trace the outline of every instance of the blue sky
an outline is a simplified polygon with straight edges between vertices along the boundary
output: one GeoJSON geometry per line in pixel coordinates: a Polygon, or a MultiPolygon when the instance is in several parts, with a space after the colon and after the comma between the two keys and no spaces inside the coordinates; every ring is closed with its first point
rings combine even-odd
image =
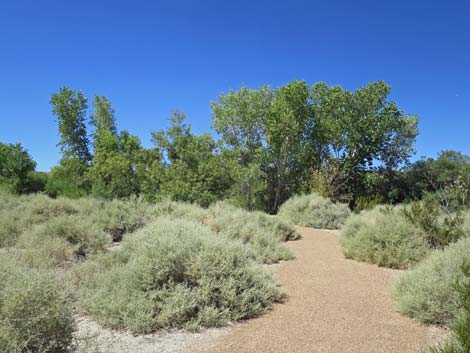
{"type": "Polygon", "coordinates": [[[187,112],[189,121],[198,134],[210,129],[210,101],[229,89],[243,86],[256,87],[266,84],[278,86],[295,79],[302,79],[312,83],[319,81],[353,90],[371,81],[384,80],[392,86],[392,97],[404,111],[420,116],[420,135],[416,144],[417,156],[435,156],[441,149],[456,149],[470,154],[470,1],[423,1],[419,0],[373,1],[255,1],[120,1],[7,0],[0,2],[0,142],[22,142],[38,163],[37,170],[47,170],[59,160],[57,127],[49,104],[50,95],[64,85],[81,90],[91,99],[94,94],[106,95],[117,110],[118,127],[139,135],[146,147],[150,145],[150,131],[165,127],[171,111],[177,109],[187,112]]]}

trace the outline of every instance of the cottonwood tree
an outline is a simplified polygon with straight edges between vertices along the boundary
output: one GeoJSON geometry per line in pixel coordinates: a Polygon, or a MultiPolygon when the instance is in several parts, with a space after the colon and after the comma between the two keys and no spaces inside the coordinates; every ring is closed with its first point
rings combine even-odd
{"type": "Polygon", "coordinates": [[[367,172],[380,166],[383,170],[393,170],[405,163],[413,152],[413,143],[417,134],[417,118],[403,113],[395,103],[387,100],[391,88],[381,81],[370,84],[352,93],[337,86],[329,87],[323,82],[309,87],[304,81],[294,81],[275,90],[264,87],[257,91],[244,88],[237,92],[230,91],[227,95],[220,95],[218,102],[212,104],[213,116],[213,125],[227,147],[235,153],[241,165],[255,159],[266,177],[266,191],[269,195],[268,210],[274,213],[285,199],[297,192],[316,190],[319,184],[326,196],[354,203],[357,197],[365,192],[364,177],[367,172]]]}
{"type": "Polygon", "coordinates": [[[167,129],[152,133],[152,139],[157,149],[161,151],[164,167],[160,190],[163,195],[175,200],[192,202],[196,202],[203,206],[207,206],[213,202],[225,198],[232,184],[230,160],[225,158],[220,152],[216,143],[210,134],[205,134],[198,136],[192,133],[190,125],[185,124],[185,114],[176,111],[170,118],[171,126],[167,129]]]}
{"type": "Polygon", "coordinates": [[[89,141],[86,128],[86,121],[87,101],[82,92],[72,90],[67,87],[62,87],[59,92],[52,95],[50,102],[52,106],[52,112],[56,117],[58,124],[60,139],[59,144],[62,154],[60,165],[52,168],[46,187],[47,192],[54,196],[60,194],[71,197],[78,197],[89,193],[90,186],[85,177],[85,175],[90,164],[92,156],[89,150],[89,141]]]}
{"type": "Polygon", "coordinates": [[[91,123],[94,128],[93,137],[94,154],[91,166],[87,174],[87,176],[91,183],[93,194],[104,198],[125,197],[141,193],[141,182],[145,175],[141,170],[145,165],[144,161],[152,162],[147,160],[149,155],[141,145],[140,139],[126,131],[119,133],[116,126],[115,113],[110,101],[104,96],[100,97],[96,96],[93,102],[94,111],[91,116],[91,123]]]}

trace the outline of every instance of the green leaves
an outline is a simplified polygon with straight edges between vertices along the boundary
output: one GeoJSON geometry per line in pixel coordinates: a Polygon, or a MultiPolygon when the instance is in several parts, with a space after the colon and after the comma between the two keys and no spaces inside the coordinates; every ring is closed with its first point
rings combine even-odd
{"type": "Polygon", "coordinates": [[[11,192],[18,193],[26,192],[29,185],[29,173],[34,171],[36,164],[25,149],[19,144],[6,144],[0,143],[0,188],[5,188],[11,192]]]}
{"type": "Polygon", "coordinates": [[[59,133],[61,138],[59,145],[63,154],[64,158],[78,158],[86,162],[91,161],[91,154],[88,148],[89,141],[87,136],[86,127],[86,119],[87,101],[82,92],[72,90],[67,87],[62,87],[58,93],[52,95],[50,102],[52,106],[52,112],[56,115],[59,126],[59,133]]]}

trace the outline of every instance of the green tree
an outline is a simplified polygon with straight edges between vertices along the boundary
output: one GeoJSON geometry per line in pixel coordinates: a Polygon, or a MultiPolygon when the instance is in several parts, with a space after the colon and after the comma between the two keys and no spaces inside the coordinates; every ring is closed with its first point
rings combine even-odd
{"type": "Polygon", "coordinates": [[[312,156],[306,140],[311,112],[309,98],[309,87],[305,81],[294,81],[276,90],[271,106],[265,119],[267,154],[267,162],[265,166],[268,178],[268,190],[270,198],[269,206],[271,212],[276,212],[282,203],[299,190],[305,170],[309,167],[312,156]]]}
{"type": "Polygon", "coordinates": [[[99,143],[101,138],[106,138],[106,136],[101,136],[109,134],[117,135],[117,131],[115,115],[115,111],[110,102],[105,96],[95,96],[93,103],[94,111],[91,116],[90,120],[91,124],[94,128],[94,132],[92,135],[94,148],[96,149],[99,143]]]}
{"type": "Polygon", "coordinates": [[[171,126],[167,129],[152,133],[152,138],[157,148],[162,154],[162,158],[165,168],[162,176],[161,187],[162,195],[175,200],[191,202],[196,202],[203,206],[207,206],[211,203],[226,197],[233,182],[231,171],[230,160],[225,159],[219,150],[217,144],[209,133],[198,136],[192,133],[190,125],[185,125],[185,114],[175,112],[170,118],[171,126]]]}
{"type": "Polygon", "coordinates": [[[390,92],[390,87],[382,81],[378,81],[352,92],[347,91],[337,86],[329,88],[323,83],[315,84],[312,89],[313,111],[312,145],[317,147],[317,170],[325,167],[339,174],[332,178],[336,185],[331,188],[336,193],[329,196],[338,199],[345,196],[352,202],[360,195],[365,193],[366,187],[364,183],[366,172],[380,166],[387,170],[394,170],[407,161],[414,151],[413,144],[417,134],[417,117],[404,114],[397,106],[395,102],[386,100],[390,92]]]}
{"type": "Polygon", "coordinates": [[[74,91],[66,87],[62,87],[59,92],[52,95],[50,102],[52,106],[52,110],[57,119],[60,138],[59,144],[62,154],[60,164],[52,169],[46,185],[46,190],[50,196],[62,195],[70,197],[79,197],[88,194],[90,190],[90,184],[86,178],[86,174],[90,164],[92,156],[89,150],[89,142],[86,127],[86,122],[87,100],[80,91],[74,91]]]}
{"type": "Polygon", "coordinates": [[[222,135],[222,140],[227,148],[233,152],[240,165],[240,170],[236,182],[238,190],[244,190],[243,194],[245,199],[242,203],[247,209],[260,204],[260,196],[264,188],[264,192],[268,194],[267,204],[263,207],[274,213],[282,202],[297,191],[306,164],[310,158],[305,143],[310,113],[309,104],[309,87],[304,81],[295,81],[275,90],[265,86],[257,90],[252,90],[245,87],[236,92],[230,91],[225,95],[221,95],[216,103],[212,103],[213,116],[212,114],[213,125],[217,132],[222,135]],[[258,178],[264,178],[263,182],[258,181],[254,187],[248,187],[251,181],[255,182],[258,178]],[[255,173],[256,167],[260,170],[255,173]]]}
{"type": "Polygon", "coordinates": [[[230,193],[232,202],[238,206],[248,209],[268,209],[266,164],[267,166],[266,139],[266,121],[274,96],[274,90],[266,85],[257,90],[244,87],[237,91],[230,90],[227,94],[220,95],[217,102],[211,102],[213,128],[221,135],[221,140],[226,158],[232,161],[233,171],[233,184],[230,193]]]}
{"type": "Polygon", "coordinates": [[[100,97],[96,96],[93,101],[94,111],[91,117],[91,123],[94,128],[93,139],[93,144],[95,151],[92,162],[92,166],[89,169],[87,176],[91,183],[92,192],[94,195],[106,198],[116,198],[127,197],[131,195],[139,194],[141,190],[141,178],[145,175],[139,170],[143,167],[144,151],[139,138],[124,130],[118,134],[116,125],[115,112],[109,100],[105,96],[100,97]]]}
{"type": "Polygon", "coordinates": [[[77,158],[87,163],[91,161],[91,155],[89,151],[89,142],[86,129],[86,121],[87,101],[82,92],[72,90],[67,87],[62,87],[59,92],[52,95],[50,102],[52,106],[52,110],[57,119],[59,128],[60,140],[59,145],[64,158],[77,158]]]}
{"type": "Polygon", "coordinates": [[[29,176],[34,171],[36,164],[32,159],[28,152],[18,143],[16,144],[8,144],[0,143],[0,188],[4,188],[11,192],[17,193],[21,193],[29,191],[30,180],[29,176]]]}
{"type": "Polygon", "coordinates": [[[412,198],[417,199],[421,199],[426,194],[431,193],[447,211],[451,211],[455,209],[469,204],[470,200],[470,157],[459,152],[450,150],[439,152],[438,158],[422,158],[406,168],[404,173],[408,190],[412,198]]]}

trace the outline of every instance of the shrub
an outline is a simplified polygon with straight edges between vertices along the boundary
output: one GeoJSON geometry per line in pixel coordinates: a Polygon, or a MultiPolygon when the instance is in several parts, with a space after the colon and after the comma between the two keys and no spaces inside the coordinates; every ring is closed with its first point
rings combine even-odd
{"type": "Polygon", "coordinates": [[[179,327],[194,329],[200,326],[217,326],[232,321],[257,315],[265,311],[281,295],[268,271],[253,261],[253,256],[248,249],[239,243],[214,235],[207,226],[185,220],[174,220],[164,217],[136,232],[133,236],[124,239],[122,248],[109,254],[99,256],[96,260],[83,264],[76,269],[75,276],[79,284],[79,300],[84,310],[102,324],[114,328],[126,328],[134,332],[150,332],[159,328],[179,327]]]}
{"type": "Polygon", "coordinates": [[[96,221],[102,229],[111,235],[113,241],[121,241],[125,233],[131,233],[142,227],[150,221],[153,211],[151,205],[138,198],[133,197],[127,200],[117,200],[107,201],[89,200],[88,202],[94,203],[93,207],[82,207],[82,213],[86,213],[96,221]]]}
{"type": "Polygon", "coordinates": [[[288,260],[292,258],[292,253],[282,242],[289,240],[293,240],[298,239],[299,235],[293,226],[283,221],[276,217],[269,216],[260,212],[250,212],[219,202],[212,206],[209,210],[210,215],[207,222],[212,230],[225,236],[231,239],[238,239],[250,246],[259,261],[266,263],[270,263],[277,262],[281,260],[288,260]]]}
{"type": "Polygon", "coordinates": [[[299,235],[295,229],[291,224],[276,217],[270,216],[260,212],[251,212],[235,207],[223,202],[219,202],[213,205],[208,209],[204,209],[194,204],[184,203],[169,201],[164,201],[156,206],[156,213],[160,215],[166,215],[175,219],[185,219],[208,225],[213,232],[232,239],[237,239],[248,245],[253,251],[259,262],[270,263],[291,259],[292,255],[289,249],[281,243],[285,241],[298,239],[299,235]]]}
{"type": "Polygon", "coordinates": [[[354,209],[356,211],[369,210],[374,208],[375,207],[385,203],[384,197],[381,195],[372,195],[370,196],[359,196],[356,201],[354,209]]]}
{"type": "Polygon", "coordinates": [[[17,247],[26,249],[24,256],[28,263],[35,267],[54,267],[62,264],[65,262],[74,260],[75,257],[85,257],[90,254],[99,252],[104,250],[111,240],[110,236],[101,230],[98,225],[88,218],[78,215],[56,217],[45,223],[36,225],[30,229],[21,234],[18,240],[17,247]]]}
{"type": "Polygon", "coordinates": [[[62,353],[69,352],[72,342],[72,337],[75,327],[73,316],[64,289],[53,274],[31,270],[27,268],[10,255],[2,254],[0,258],[0,280],[1,284],[0,289],[0,353],[62,353]]]}
{"type": "Polygon", "coordinates": [[[464,275],[464,280],[457,280],[454,286],[457,293],[459,302],[464,311],[453,328],[453,334],[450,339],[445,345],[432,350],[435,353],[466,353],[470,352],[470,262],[468,262],[462,266],[462,272],[464,275]]]}
{"type": "Polygon", "coordinates": [[[462,265],[470,260],[470,238],[464,238],[442,250],[435,250],[423,261],[419,264],[411,271],[407,272],[400,276],[394,286],[394,297],[401,311],[406,314],[421,321],[428,323],[437,323],[449,325],[455,321],[461,311],[462,306],[459,302],[458,294],[453,285],[456,281],[460,281],[464,279],[464,275],[462,271],[462,265]]]}
{"type": "Polygon", "coordinates": [[[431,248],[441,248],[451,243],[456,241],[464,236],[464,231],[463,226],[464,220],[460,212],[449,213],[443,212],[439,202],[431,198],[426,198],[421,201],[412,203],[409,207],[402,209],[403,214],[414,224],[419,227],[422,228],[425,234],[425,239],[431,248]]]}
{"type": "Polygon", "coordinates": [[[322,197],[317,194],[313,193],[308,195],[301,195],[295,196],[286,201],[281,207],[278,215],[294,224],[309,227],[331,229],[339,229],[341,226],[350,214],[348,206],[344,204],[334,203],[330,200],[322,197]]]}
{"type": "Polygon", "coordinates": [[[0,211],[0,247],[11,247],[15,244],[18,237],[23,230],[23,226],[21,225],[20,218],[19,214],[13,211],[0,211]]]}
{"type": "Polygon", "coordinates": [[[345,255],[348,258],[394,268],[406,268],[422,259],[426,254],[428,249],[424,240],[424,234],[422,230],[414,225],[404,216],[399,207],[391,208],[377,207],[372,210],[363,211],[359,214],[352,215],[346,222],[342,228],[340,241],[345,255]]]}
{"type": "Polygon", "coordinates": [[[189,203],[183,202],[177,202],[168,200],[164,200],[164,201],[157,203],[155,207],[155,214],[161,216],[162,215],[177,219],[185,219],[195,221],[201,223],[206,223],[208,220],[209,214],[208,210],[201,207],[196,204],[189,203]]]}

